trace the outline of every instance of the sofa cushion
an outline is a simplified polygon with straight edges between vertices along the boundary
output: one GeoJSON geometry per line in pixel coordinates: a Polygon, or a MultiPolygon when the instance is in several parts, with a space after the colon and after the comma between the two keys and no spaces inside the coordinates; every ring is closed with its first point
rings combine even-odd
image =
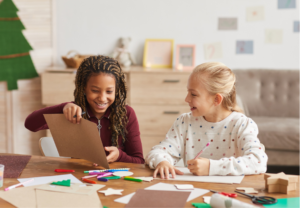
{"type": "Polygon", "coordinates": [[[236,86],[237,92],[241,98],[243,102],[247,105],[249,112],[250,117],[257,116],[285,117],[299,118],[299,70],[252,70],[233,70],[236,76],[236,86]]]}
{"type": "Polygon", "coordinates": [[[265,117],[251,117],[256,123],[258,127],[259,131],[258,137],[265,146],[266,150],[278,150],[299,151],[299,118],[265,117]]]}

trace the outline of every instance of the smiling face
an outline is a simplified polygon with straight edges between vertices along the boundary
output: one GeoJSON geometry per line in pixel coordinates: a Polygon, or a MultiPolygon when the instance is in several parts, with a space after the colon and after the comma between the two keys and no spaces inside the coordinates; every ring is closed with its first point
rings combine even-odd
{"type": "MultiPolygon", "coordinates": [[[[200,116],[204,116],[212,114],[214,110],[214,106],[215,96],[210,94],[205,88],[202,82],[201,83],[201,79],[194,74],[192,74],[189,78],[187,87],[188,91],[188,93],[185,100],[189,105],[193,116],[195,117],[200,116]]],[[[205,79],[205,76],[202,78],[205,79]]]]}
{"type": "Polygon", "coordinates": [[[88,79],[85,90],[86,97],[87,101],[89,104],[90,108],[96,117],[99,119],[102,117],[108,108],[108,107],[114,103],[115,99],[116,82],[114,76],[110,74],[102,73],[98,73],[100,74],[94,74],[88,79]]]}

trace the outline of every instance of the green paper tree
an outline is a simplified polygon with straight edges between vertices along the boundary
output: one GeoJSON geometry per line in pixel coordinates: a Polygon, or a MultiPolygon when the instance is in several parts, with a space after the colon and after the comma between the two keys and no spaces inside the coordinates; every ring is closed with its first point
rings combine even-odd
{"type": "Polygon", "coordinates": [[[64,180],[55,182],[50,183],[54,185],[66,186],[70,187],[71,181],[69,178],[68,180],[64,180]]]}
{"type": "Polygon", "coordinates": [[[30,55],[29,52],[32,48],[24,36],[22,32],[25,28],[19,18],[17,14],[18,9],[12,1],[13,0],[3,0],[0,4],[0,81],[7,81],[7,86],[8,90],[18,89],[17,82],[18,79],[24,79],[33,78],[38,76],[30,55]]]}

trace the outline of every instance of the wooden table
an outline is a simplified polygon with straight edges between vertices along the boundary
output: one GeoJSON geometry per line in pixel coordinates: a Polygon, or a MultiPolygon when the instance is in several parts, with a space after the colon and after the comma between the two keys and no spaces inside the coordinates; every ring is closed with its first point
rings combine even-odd
{"type": "MultiPolygon", "coordinates": [[[[246,176],[240,184],[227,184],[207,183],[199,182],[177,181],[171,181],[156,179],[151,182],[134,182],[121,179],[119,180],[111,180],[107,182],[96,181],[99,184],[107,185],[101,189],[106,190],[107,188],[120,189],[124,189],[123,196],[127,195],[137,190],[146,188],[160,182],[172,184],[192,184],[197,188],[217,190],[216,191],[234,192],[236,187],[252,187],[260,192],[256,195],[266,195],[278,198],[282,198],[299,197],[299,183],[296,191],[291,191],[287,194],[274,193],[270,194],[265,192],[265,188],[263,174],[259,175],[246,176]]],[[[60,175],[65,173],[57,173],[53,171],[56,169],[71,169],[76,171],[72,174],[79,179],[83,176],[88,175],[83,173],[84,170],[89,170],[94,169],[91,162],[80,159],[75,159],[57,158],[38,156],[32,156],[29,162],[19,178],[37,177],[44,176],[60,175]]],[[[116,162],[110,164],[110,168],[130,168],[130,171],[134,172],[134,176],[138,177],[145,176],[152,176],[153,172],[148,166],[140,164],[124,163],[116,162]]],[[[98,193],[103,206],[108,206],[109,208],[116,207],[124,207],[125,204],[114,202],[115,199],[122,197],[118,195],[105,196],[101,193],[98,193]]],[[[3,187],[0,190],[3,190],[7,187],[19,183],[16,178],[5,178],[3,187]]],[[[186,203],[185,207],[193,208],[191,202],[203,202],[203,197],[201,196],[186,203]]],[[[5,201],[0,198],[0,208],[10,208],[14,206],[5,201]]],[[[253,203],[247,198],[242,196],[238,196],[238,200],[248,203],[253,203]]],[[[202,196],[211,196],[213,192],[210,192],[202,196]]]]}

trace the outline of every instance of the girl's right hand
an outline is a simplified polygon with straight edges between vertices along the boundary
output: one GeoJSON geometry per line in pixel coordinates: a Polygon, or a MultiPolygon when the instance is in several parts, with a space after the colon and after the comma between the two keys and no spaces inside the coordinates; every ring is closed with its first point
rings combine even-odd
{"type": "Polygon", "coordinates": [[[63,109],[63,114],[65,115],[66,119],[72,123],[77,124],[75,123],[79,124],[80,122],[82,110],[79,106],[73,103],[69,103],[65,105],[63,109]]]}
{"type": "Polygon", "coordinates": [[[159,173],[161,177],[161,179],[169,179],[169,173],[173,174],[172,175],[172,178],[175,178],[176,176],[176,174],[181,175],[185,174],[184,173],[177,169],[172,165],[168,162],[167,161],[164,161],[160,162],[157,166],[155,171],[154,172],[153,177],[156,178],[157,173],[159,173]]]}

